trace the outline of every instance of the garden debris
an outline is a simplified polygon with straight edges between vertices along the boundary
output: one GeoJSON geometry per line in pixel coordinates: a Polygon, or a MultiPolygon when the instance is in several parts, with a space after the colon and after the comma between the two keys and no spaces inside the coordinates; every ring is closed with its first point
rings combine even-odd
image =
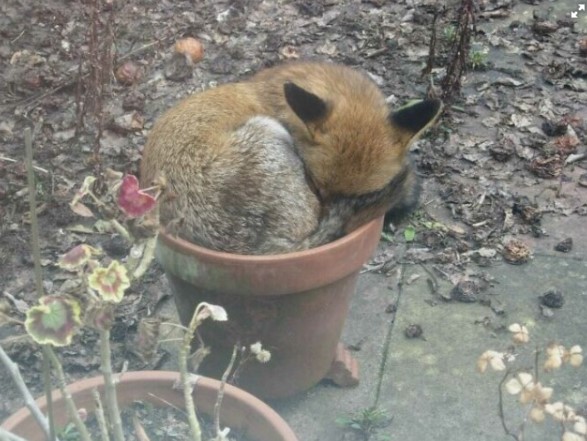
{"type": "Polygon", "coordinates": [[[504,258],[508,263],[515,264],[519,264],[526,263],[531,257],[531,253],[529,247],[525,243],[518,239],[511,239],[504,245],[503,249],[502,254],[504,258]]]}
{"type": "Polygon", "coordinates": [[[423,330],[420,324],[409,324],[404,330],[404,335],[409,339],[423,338],[423,330]]]}
{"type": "Polygon", "coordinates": [[[561,308],[564,304],[564,297],[562,293],[558,290],[554,288],[551,288],[544,293],[544,294],[539,297],[541,304],[549,308],[553,308],[557,309],[561,308]]]}
{"type": "Polygon", "coordinates": [[[571,251],[573,247],[573,239],[571,238],[566,238],[560,242],[555,245],[554,248],[557,251],[561,252],[566,253],[571,251]]]}

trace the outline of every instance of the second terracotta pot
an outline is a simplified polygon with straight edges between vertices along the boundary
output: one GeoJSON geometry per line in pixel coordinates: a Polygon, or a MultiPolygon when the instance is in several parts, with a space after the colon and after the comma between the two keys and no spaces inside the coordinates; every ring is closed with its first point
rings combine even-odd
{"type": "Polygon", "coordinates": [[[212,351],[198,370],[203,374],[218,378],[226,367],[234,344],[248,345],[260,341],[272,354],[271,362],[263,364],[251,360],[242,366],[236,384],[257,396],[268,399],[284,398],[306,390],[320,381],[330,370],[348,311],[349,302],[355,291],[359,271],[375,250],[380,237],[383,220],[378,218],[333,243],[309,250],[280,255],[248,256],[212,251],[161,232],[159,236],[157,256],[165,271],[172,288],[182,324],[188,324],[195,308],[202,301],[222,305],[228,312],[228,323],[208,322],[201,328],[201,335],[212,351]]]}
{"type": "MultiPolygon", "coordinates": [[[[220,416],[221,424],[245,435],[250,439],[256,441],[299,441],[289,426],[275,411],[257,398],[246,392],[230,385],[226,385],[220,416]]],[[[177,387],[181,378],[179,372],[158,371],[125,372],[118,375],[117,393],[119,405],[124,408],[136,401],[150,403],[157,407],[172,406],[183,409],[185,403],[182,389],[177,387]]],[[[1,427],[29,441],[42,441],[46,439],[42,431],[28,409],[24,406],[3,422],[1,427]]],[[[93,413],[96,408],[92,390],[97,389],[103,396],[104,384],[102,375],[69,384],[67,388],[78,408],[93,413]]],[[[198,413],[212,417],[219,390],[220,381],[195,375],[196,379],[193,394],[198,413]]],[[[59,391],[53,391],[53,406],[55,422],[58,427],[64,427],[68,421],[64,398],[59,391]]],[[[36,401],[42,412],[46,412],[46,401],[43,396],[36,401]]]]}

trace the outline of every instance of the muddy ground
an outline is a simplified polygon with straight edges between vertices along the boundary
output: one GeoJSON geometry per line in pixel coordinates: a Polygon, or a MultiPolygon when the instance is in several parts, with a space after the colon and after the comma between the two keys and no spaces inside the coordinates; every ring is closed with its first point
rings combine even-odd
{"type": "MultiPolygon", "coordinates": [[[[99,165],[137,174],[142,145],[155,119],[180,98],[208,87],[243,78],[260,69],[290,58],[321,58],[368,70],[394,106],[425,95],[432,79],[436,89],[441,82],[455,37],[457,2],[449,2],[437,22],[437,55],[431,77],[420,75],[427,61],[435,1],[340,0],[130,1],[102,1],[93,44],[91,38],[92,2],[3,0],[0,7],[0,300],[18,320],[35,300],[23,139],[23,128],[34,127],[34,146],[45,291],[58,292],[66,277],[54,264],[58,256],[82,241],[102,246],[113,258],[125,253],[117,237],[85,232],[76,226],[92,227],[92,221],[78,217],[68,206],[75,188],[99,165]],[[176,39],[193,35],[205,44],[205,58],[193,67],[172,54],[176,39]],[[130,61],[138,72],[125,80],[107,68],[111,60],[113,70],[130,61]],[[106,66],[103,91],[91,79],[100,66],[106,66]],[[103,130],[96,145],[100,104],[103,130]]],[[[449,278],[458,289],[437,295],[453,301],[479,301],[490,282],[482,268],[504,260],[523,260],[524,247],[553,236],[541,223],[544,215],[551,219],[587,215],[587,164],[585,160],[587,127],[587,69],[586,12],[571,19],[576,2],[479,0],[470,67],[463,80],[463,91],[436,127],[414,147],[413,156],[426,187],[420,210],[407,222],[385,235],[387,247],[365,269],[390,273],[400,261],[425,264],[437,277],[449,278]],[[415,233],[409,252],[399,256],[395,247],[410,238],[415,233]],[[522,249],[512,247],[511,239],[522,240],[522,249]]],[[[146,365],[129,350],[140,318],[154,314],[169,295],[156,264],[142,281],[128,291],[113,329],[115,369],[157,368],[166,358],[164,351],[146,365]]],[[[30,343],[13,338],[23,332],[21,326],[0,326],[1,343],[17,363],[34,393],[40,393],[40,351],[30,343]]],[[[70,380],[95,375],[100,364],[95,349],[98,335],[84,330],[73,345],[61,351],[70,380]]],[[[0,383],[0,421],[23,404],[5,375],[0,383]]],[[[584,254],[585,250],[571,250],[568,241],[559,249],[584,254]]],[[[561,238],[573,238],[580,231],[566,231],[561,238]]]]}

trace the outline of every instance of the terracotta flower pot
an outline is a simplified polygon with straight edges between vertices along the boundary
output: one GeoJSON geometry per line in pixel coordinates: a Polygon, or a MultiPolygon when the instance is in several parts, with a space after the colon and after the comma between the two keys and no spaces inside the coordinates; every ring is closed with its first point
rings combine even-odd
{"type": "Polygon", "coordinates": [[[203,374],[218,378],[226,367],[234,344],[248,345],[260,341],[272,354],[271,361],[265,364],[250,360],[241,367],[236,384],[257,396],[270,399],[287,397],[308,389],[328,375],[335,357],[340,360],[336,365],[344,371],[344,364],[353,364],[344,372],[335,372],[331,377],[338,378],[343,385],[353,385],[358,381],[356,363],[337,347],[360,270],[376,248],[381,234],[383,219],[376,219],[338,240],[320,247],[304,251],[277,255],[251,256],[212,251],[162,232],[159,236],[157,256],[170,281],[181,322],[188,324],[196,305],[202,301],[222,305],[228,312],[229,322],[207,322],[200,328],[203,339],[213,349],[198,370],[203,374]]]}
{"type": "MultiPolygon", "coordinates": [[[[252,395],[236,387],[226,385],[220,416],[222,426],[238,430],[254,441],[298,441],[298,439],[285,421],[270,407],[252,395]]],[[[184,407],[183,391],[173,386],[180,380],[179,372],[159,371],[126,372],[120,376],[120,381],[116,387],[120,406],[125,407],[136,401],[148,402],[158,407],[164,407],[169,403],[180,408],[184,407]]],[[[2,423],[2,428],[10,431],[29,441],[45,441],[45,436],[27,408],[23,407],[2,423]]],[[[212,416],[220,381],[199,376],[194,389],[194,395],[197,411],[212,416]]],[[[103,377],[100,376],[79,381],[68,386],[78,408],[84,408],[91,413],[95,407],[91,391],[95,388],[103,392],[103,377]]],[[[54,391],[54,409],[56,425],[62,426],[67,423],[67,418],[64,400],[60,392],[54,391]]],[[[46,402],[44,397],[36,400],[42,411],[46,411],[46,402]]]]}

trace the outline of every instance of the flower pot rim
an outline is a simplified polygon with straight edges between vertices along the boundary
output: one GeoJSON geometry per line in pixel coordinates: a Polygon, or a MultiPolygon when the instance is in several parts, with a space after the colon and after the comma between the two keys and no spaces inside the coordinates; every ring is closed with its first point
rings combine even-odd
{"type": "Polygon", "coordinates": [[[162,226],[159,232],[159,239],[172,249],[190,255],[196,254],[206,259],[220,261],[229,261],[237,264],[242,263],[260,264],[277,262],[282,263],[292,262],[298,260],[303,260],[321,254],[326,254],[330,252],[344,247],[355,241],[369,230],[376,227],[382,222],[382,218],[376,218],[338,239],[323,245],[305,250],[286,253],[261,255],[239,254],[213,250],[193,243],[189,241],[167,233],[166,229],[162,226]]]}
{"type": "MultiPolygon", "coordinates": [[[[232,398],[244,407],[242,412],[258,414],[257,420],[263,419],[268,422],[280,436],[276,441],[299,441],[291,428],[283,418],[267,404],[248,392],[235,386],[226,383],[224,393],[225,399],[232,398]]],[[[132,385],[134,390],[140,390],[146,399],[149,394],[150,389],[147,385],[151,385],[151,390],[161,386],[167,386],[172,387],[180,381],[180,373],[175,371],[151,371],[131,371],[118,374],[119,379],[117,393],[120,393],[120,384],[132,385]]],[[[84,394],[91,394],[92,390],[104,384],[103,376],[99,375],[84,379],[71,383],[67,387],[74,397],[84,394]]],[[[30,411],[23,406],[2,423],[1,427],[10,431],[23,424],[32,418],[30,411]]],[[[195,379],[195,390],[201,389],[201,391],[214,392],[218,390],[221,381],[196,374],[191,374],[195,379]]],[[[42,410],[45,405],[45,398],[41,397],[37,401],[42,410]]],[[[61,399],[61,394],[54,390],[54,396],[58,395],[57,399],[61,399]]],[[[177,388],[178,393],[183,397],[183,392],[177,388]]]]}

